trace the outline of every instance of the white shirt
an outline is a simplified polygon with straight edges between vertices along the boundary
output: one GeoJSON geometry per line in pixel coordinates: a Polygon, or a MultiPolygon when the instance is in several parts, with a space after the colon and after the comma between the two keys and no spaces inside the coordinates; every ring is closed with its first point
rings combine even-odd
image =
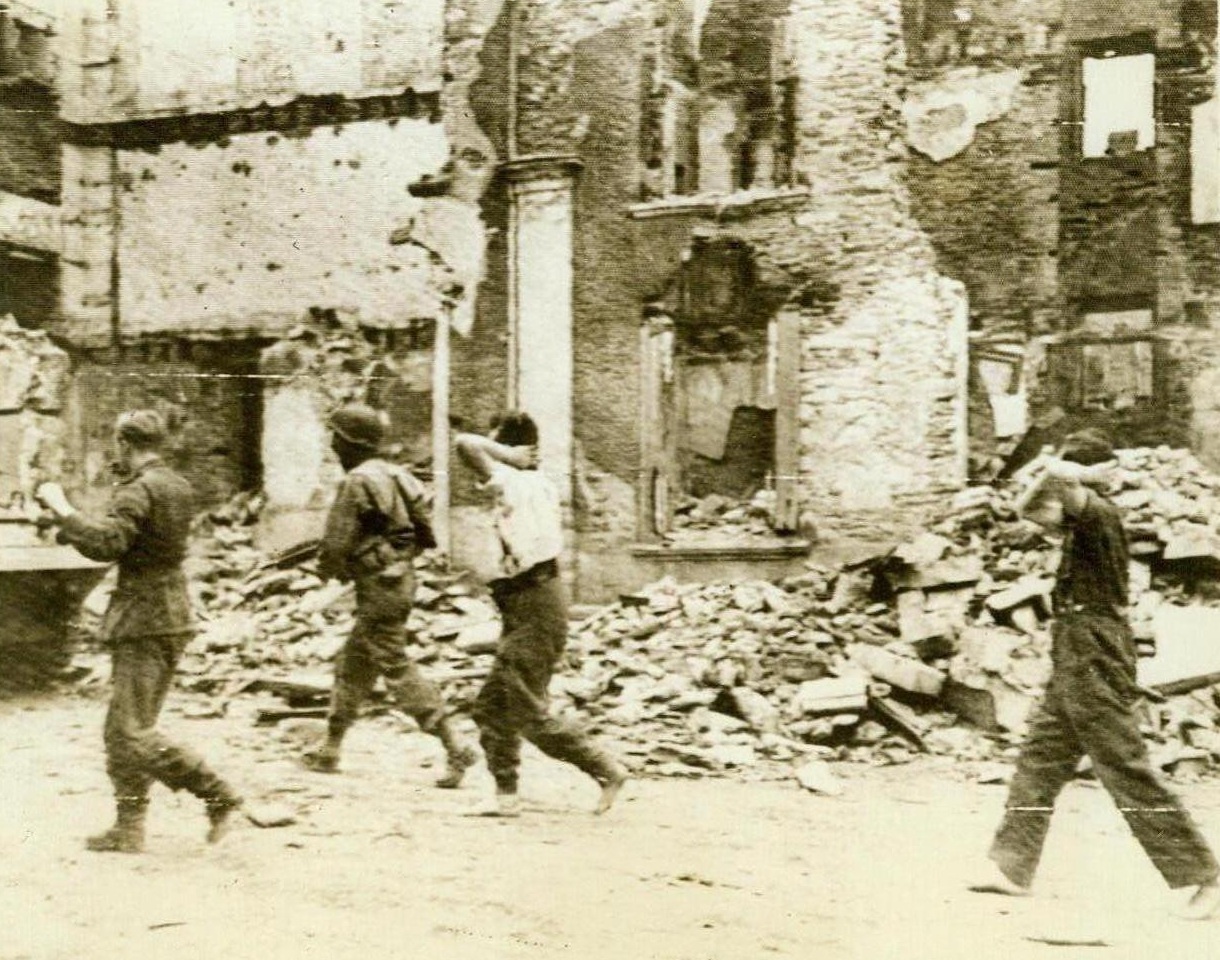
{"type": "Polygon", "coordinates": [[[486,485],[496,495],[495,524],[500,546],[500,557],[497,576],[510,578],[541,563],[559,557],[564,547],[561,506],[557,490],[545,474],[537,470],[520,470],[496,461],[486,485]]]}

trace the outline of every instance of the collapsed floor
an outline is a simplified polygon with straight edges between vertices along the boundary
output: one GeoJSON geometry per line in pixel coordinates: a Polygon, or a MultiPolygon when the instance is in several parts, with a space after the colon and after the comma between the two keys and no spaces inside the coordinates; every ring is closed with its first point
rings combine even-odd
{"type": "MultiPolygon", "coordinates": [[[[837,791],[829,760],[896,765],[923,751],[973,760],[1012,758],[1029,709],[1049,675],[1049,592],[1058,555],[1053,544],[1012,512],[1008,492],[982,486],[962,492],[921,536],[871,560],[834,571],[815,567],[782,581],[684,585],[662,580],[574,622],[566,665],[551,686],[555,710],[575,709],[619,744],[639,771],[664,776],[797,777],[809,790],[837,791]]],[[[1141,680],[1149,691],[1144,727],[1158,765],[1180,777],[1200,776],[1220,757],[1220,588],[1220,482],[1186,452],[1160,448],[1123,451],[1111,494],[1124,510],[1132,546],[1132,618],[1148,657],[1141,663],[1141,680]]],[[[331,661],[352,626],[353,604],[349,588],[321,582],[300,552],[268,557],[253,546],[259,498],[243,497],[201,518],[188,572],[204,628],[182,664],[182,685],[198,698],[191,715],[221,714],[233,696],[263,697],[263,723],[324,716],[331,661]]],[[[466,711],[490,662],[500,632],[494,609],[476,584],[423,556],[417,562],[417,606],[411,617],[412,655],[444,686],[452,709],[466,711]]],[[[86,616],[97,615],[106,599],[101,589],[86,604],[86,616]]],[[[97,677],[78,659],[80,683],[97,677]]]]}

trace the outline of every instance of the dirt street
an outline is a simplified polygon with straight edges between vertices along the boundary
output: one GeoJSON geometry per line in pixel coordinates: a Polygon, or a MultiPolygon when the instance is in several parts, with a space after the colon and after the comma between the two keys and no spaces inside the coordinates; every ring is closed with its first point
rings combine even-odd
{"type": "MultiPolygon", "coordinates": [[[[181,694],[173,696],[165,727],[200,747],[251,794],[288,803],[300,815],[296,825],[268,831],[244,826],[215,849],[202,844],[204,818],[192,798],[156,792],[146,856],[83,853],[82,836],[108,823],[110,803],[99,744],[103,701],[59,698],[0,703],[0,959],[9,960],[356,958],[699,960],[775,957],[866,960],[951,960],[955,958],[1153,958],[1209,955],[1220,941],[1220,922],[1190,925],[1167,916],[1172,901],[1101,790],[1084,783],[1069,788],[1052,834],[1035,899],[1006,901],[970,894],[963,889],[982,857],[1002,804],[1003,788],[976,784],[970,765],[933,760],[880,770],[839,765],[846,791],[837,799],[809,795],[790,782],[639,780],[605,819],[591,817],[592,784],[527,750],[523,795],[527,814],[517,821],[491,821],[468,816],[491,783],[481,766],[458,793],[430,788],[440,757],[432,742],[390,717],[369,720],[352,733],[346,773],[331,778],[301,771],[290,761],[305,730],[254,729],[250,705],[236,701],[225,718],[187,719],[181,694]]],[[[1220,781],[1182,787],[1209,835],[1220,842],[1220,781]]]]}

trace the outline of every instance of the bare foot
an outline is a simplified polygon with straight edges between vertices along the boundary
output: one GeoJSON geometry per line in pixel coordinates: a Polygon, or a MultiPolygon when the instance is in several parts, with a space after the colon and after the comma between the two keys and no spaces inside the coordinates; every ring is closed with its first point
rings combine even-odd
{"type": "Polygon", "coordinates": [[[971,884],[968,889],[973,892],[1018,897],[1027,895],[1030,888],[1019,885],[1012,881],[996,866],[992,864],[987,873],[977,882],[971,884]]]}
{"type": "Polygon", "coordinates": [[[629,779],[629,774],[625,769],[621,769],[609,779],[601,782],[601,794],[594,811],[595,815],[601,815],[607,812],[613,805],[623,787],[629,779]]]}
{"type": "Polygon", "coordinates": [[[1220,878],[1215,878],[1209,882],[1199,886],[1189,900],[1181,913],[1182,918],[1192,920],[1207,920],[1215,916],[1220,909],[1220,878]]]}

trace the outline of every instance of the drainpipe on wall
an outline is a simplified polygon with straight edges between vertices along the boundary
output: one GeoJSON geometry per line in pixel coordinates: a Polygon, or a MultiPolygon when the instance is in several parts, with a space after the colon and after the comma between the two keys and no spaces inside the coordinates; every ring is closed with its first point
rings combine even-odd
{"type": "Polygon", "coordinates": [[[435,326],[432,375],[432,427],[433,495],[434,499],[433,526],[439,549],[447,555],[451,553],[451,508],[449,462],[450,454],[450,331],[454,304],[446,297],[441,307],[440,316],[435,326]]]}
{"type": "MultiPolygon", "coordinates": [[[[518,380],[519,354],[517,320],[519,313],[517,266],[518,262],[518,219],[517,204],[514,196],[509,202],[507,232],[507,273],[506,280],[508,287],[507,372],[507,404],[511,409],[520,406],[518,380]]],[[[508,23],[508,51],[506,105],[505,166],[511,166],[518,158],[518,97],[519,87],[518,64],[519,40],[519,12],[517,0],[506,0],[508,23]]]]}

